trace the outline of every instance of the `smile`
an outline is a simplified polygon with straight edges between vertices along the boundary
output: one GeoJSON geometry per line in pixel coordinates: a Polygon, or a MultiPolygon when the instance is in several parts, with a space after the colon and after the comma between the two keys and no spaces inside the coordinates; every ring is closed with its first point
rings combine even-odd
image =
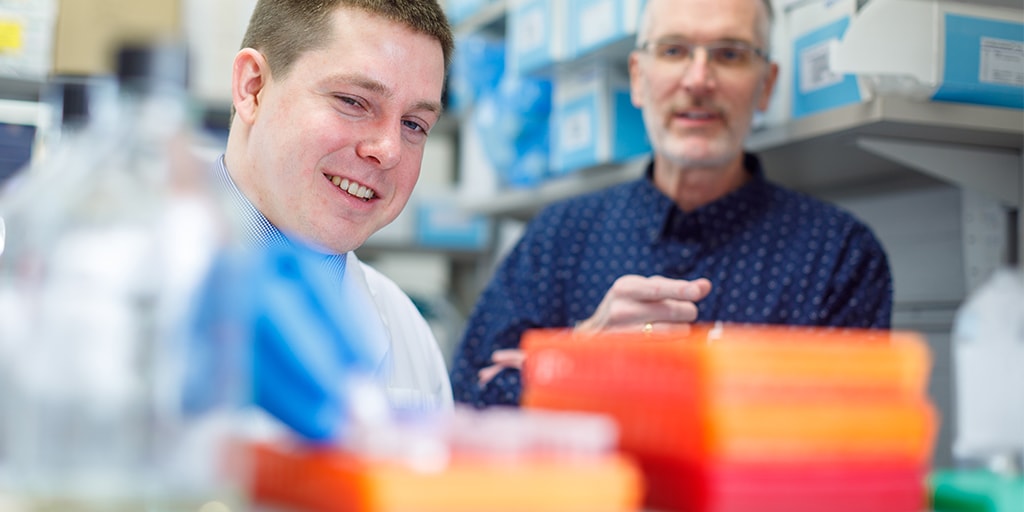
{"type": "Polygon", "coordinates": [[[375,192],[371,189],[354,181],[336,176],[330,177],[326,176],[324,177],[328,177],[333,184],[353,196],[361,199],[367,201],[375,197],[376,196],[375,192]]]}

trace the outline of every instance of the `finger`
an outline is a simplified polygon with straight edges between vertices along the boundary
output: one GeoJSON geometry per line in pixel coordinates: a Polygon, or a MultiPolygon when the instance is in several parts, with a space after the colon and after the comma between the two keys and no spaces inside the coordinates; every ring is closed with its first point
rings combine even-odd
{"type": "Polygon", "coordinates": [[[656,313],[647,320],[659,323],[673,324],[678,323],[691,323],[697,320],[699,309],[695,303],[690,301],[670,300],[665,300],[654,305],[653,309],[656,313]]]}
{"type": "Polygon", "coordinates": [[[517,349],[504,349],[495,351],[492,355],[492,362],[508,367],[517,369],[521,369],[526,358],[526,355],[524,351],[517,349]]]}
{"type": "Polygon", "coordinates": [[[651,302],[669,299],[687,301],[697,301],[702,299],[710,292],[711,284],[707,279],[702,278],[692,281],[668,278],[663,276],[652,276],[638,280],[629,280],[622,283],[621,295],[641,301],[651,302]]]}
{"type": "Polygon", "coordinates": [[[695,321],[698,315],[698,306],[692,302],[683,300],[666,300],[654,302],[625,302],[616,304],[611,308],[606,322],[606,326],[643,324],[647,322],[656,323],[686,323],[695,321]]]}
{"type": "Polygon", "coordinates": [[[707,296],[710,292],[713,287],[711,281],[705,278],[701,278],[691,281],[691,284],[697,287],[699,297],[691,300],[701,300],[707,296]]]}
{"type": "Polygon", "coordinates": [[[481,388],[485,386],[501,372],[506,367],[500,364],[496,364],[484,368],[478,371],[478,384],[481,388]]]}

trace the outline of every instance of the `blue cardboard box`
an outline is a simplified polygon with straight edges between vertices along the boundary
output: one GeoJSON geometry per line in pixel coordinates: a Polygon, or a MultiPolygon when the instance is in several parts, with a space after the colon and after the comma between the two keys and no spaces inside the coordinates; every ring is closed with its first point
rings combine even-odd
{"type": "Polygon", "coordinates": [[[518,0],[511,2],[506,20],[506,50],[510,71],[524,75],[545,72],[554,65],[569,58],[568,47],[568,26],[573,25],[568,22],[568,3],[564,0],[557,1],[543,0],[518,0]]]}
{"type": "Polygon", "coordinates": [[[569,52],[575,56],[581,56],[625,39],[632,41],[636,36],[645,0],[569,0],[569,19],[573,21],[569,29],[569,52]]]}
{"type": "Polygon", "coordinates": [[[620,162],[650,151],[641,112],[631,104],[628,78],[624,71],[609,64],[599,62],[559,73],[555,80],[551,122],[552,145],[551,150],[551,165],[553,174],[564,174],[583,168],[607,163],[620,162]]]}

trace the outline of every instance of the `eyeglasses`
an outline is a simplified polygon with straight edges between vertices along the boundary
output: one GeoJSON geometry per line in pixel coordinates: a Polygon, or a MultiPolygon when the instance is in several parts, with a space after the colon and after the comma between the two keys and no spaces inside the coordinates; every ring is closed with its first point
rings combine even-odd
{"type": "Polygon", "coordinates": [[[658,62],[671,63],[688,63],[692,61],[697,50],[703,48],[706,53],[708,62],[718,67],[738,69],[748,67],[758,58],[768,61],[769,57],[766,51],[743,41],[718,41],[705,44],[698,44],[680,40],[669,40],[665,41],[647,41],[638,46],[638,50],[645,51],[651,54],[658,62]]]}

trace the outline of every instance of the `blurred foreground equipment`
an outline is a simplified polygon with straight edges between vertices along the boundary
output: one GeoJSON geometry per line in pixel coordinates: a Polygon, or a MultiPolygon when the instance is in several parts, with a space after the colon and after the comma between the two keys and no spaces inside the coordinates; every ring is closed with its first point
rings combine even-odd
{"type": "MultiPolygon", "coordinates": [[[[4,400],[2,404],[3,439],[0,462],[7,470],[0,491],[16,500],[23,511],[197,510],[208,504],[241,510],[241,488],[219,449],[232,430],[232,418],[248,391],[242,329],[223,329],[202,344],[189,343],[188,321],[208,271],[228,244],[231,231],[203,166],[192,159],[190,109],[185,87],[187,62],[182,46],[144,43],[125,45],[118,54],[116,101],[94,103],[87,126],[64,135],[38,169],[29,169],[24,182],[0,203],[7,230],[6,249],[0,260],[0,307],[2,314],[4,400]],[[202,376],[208,400],[198,408],[187,396],[194,348],[202,350],[204,360],[222,362],[202,376]]],[[[219,294],[230,304],[233,299],[226,288],[219,294]]]]}
{"type": "Polygon", "coordinates": [[[615,418],[621,430],[621,449],[639,460],[647,486],[646,505],[652,508],[693,512],[761,511],[900,512],[925,509],[925,479],[936,433],[937,416],[924,391],[931,363],[925,342],[913,333],[900,332],[718,324],[697,326],[676,332],[579,335],[567,330],[529,330],[522,341],[526,356],[523,403],[525,407],[605,413],[615,418]]]}
{"type": "Polygon", "coordinates": [[[284,441],[250,445],[247,456],[254,460],[253,496],[257,503],[315,512],[626,512],[638,510],[643,487],[635,463],[615,452],[616,428],[609,418],[597,415],[495,408],[483,411],[457,408],[454,414],[367,422],[357,420],[344,444],[339,447],[314,446],[284,441]]]}

